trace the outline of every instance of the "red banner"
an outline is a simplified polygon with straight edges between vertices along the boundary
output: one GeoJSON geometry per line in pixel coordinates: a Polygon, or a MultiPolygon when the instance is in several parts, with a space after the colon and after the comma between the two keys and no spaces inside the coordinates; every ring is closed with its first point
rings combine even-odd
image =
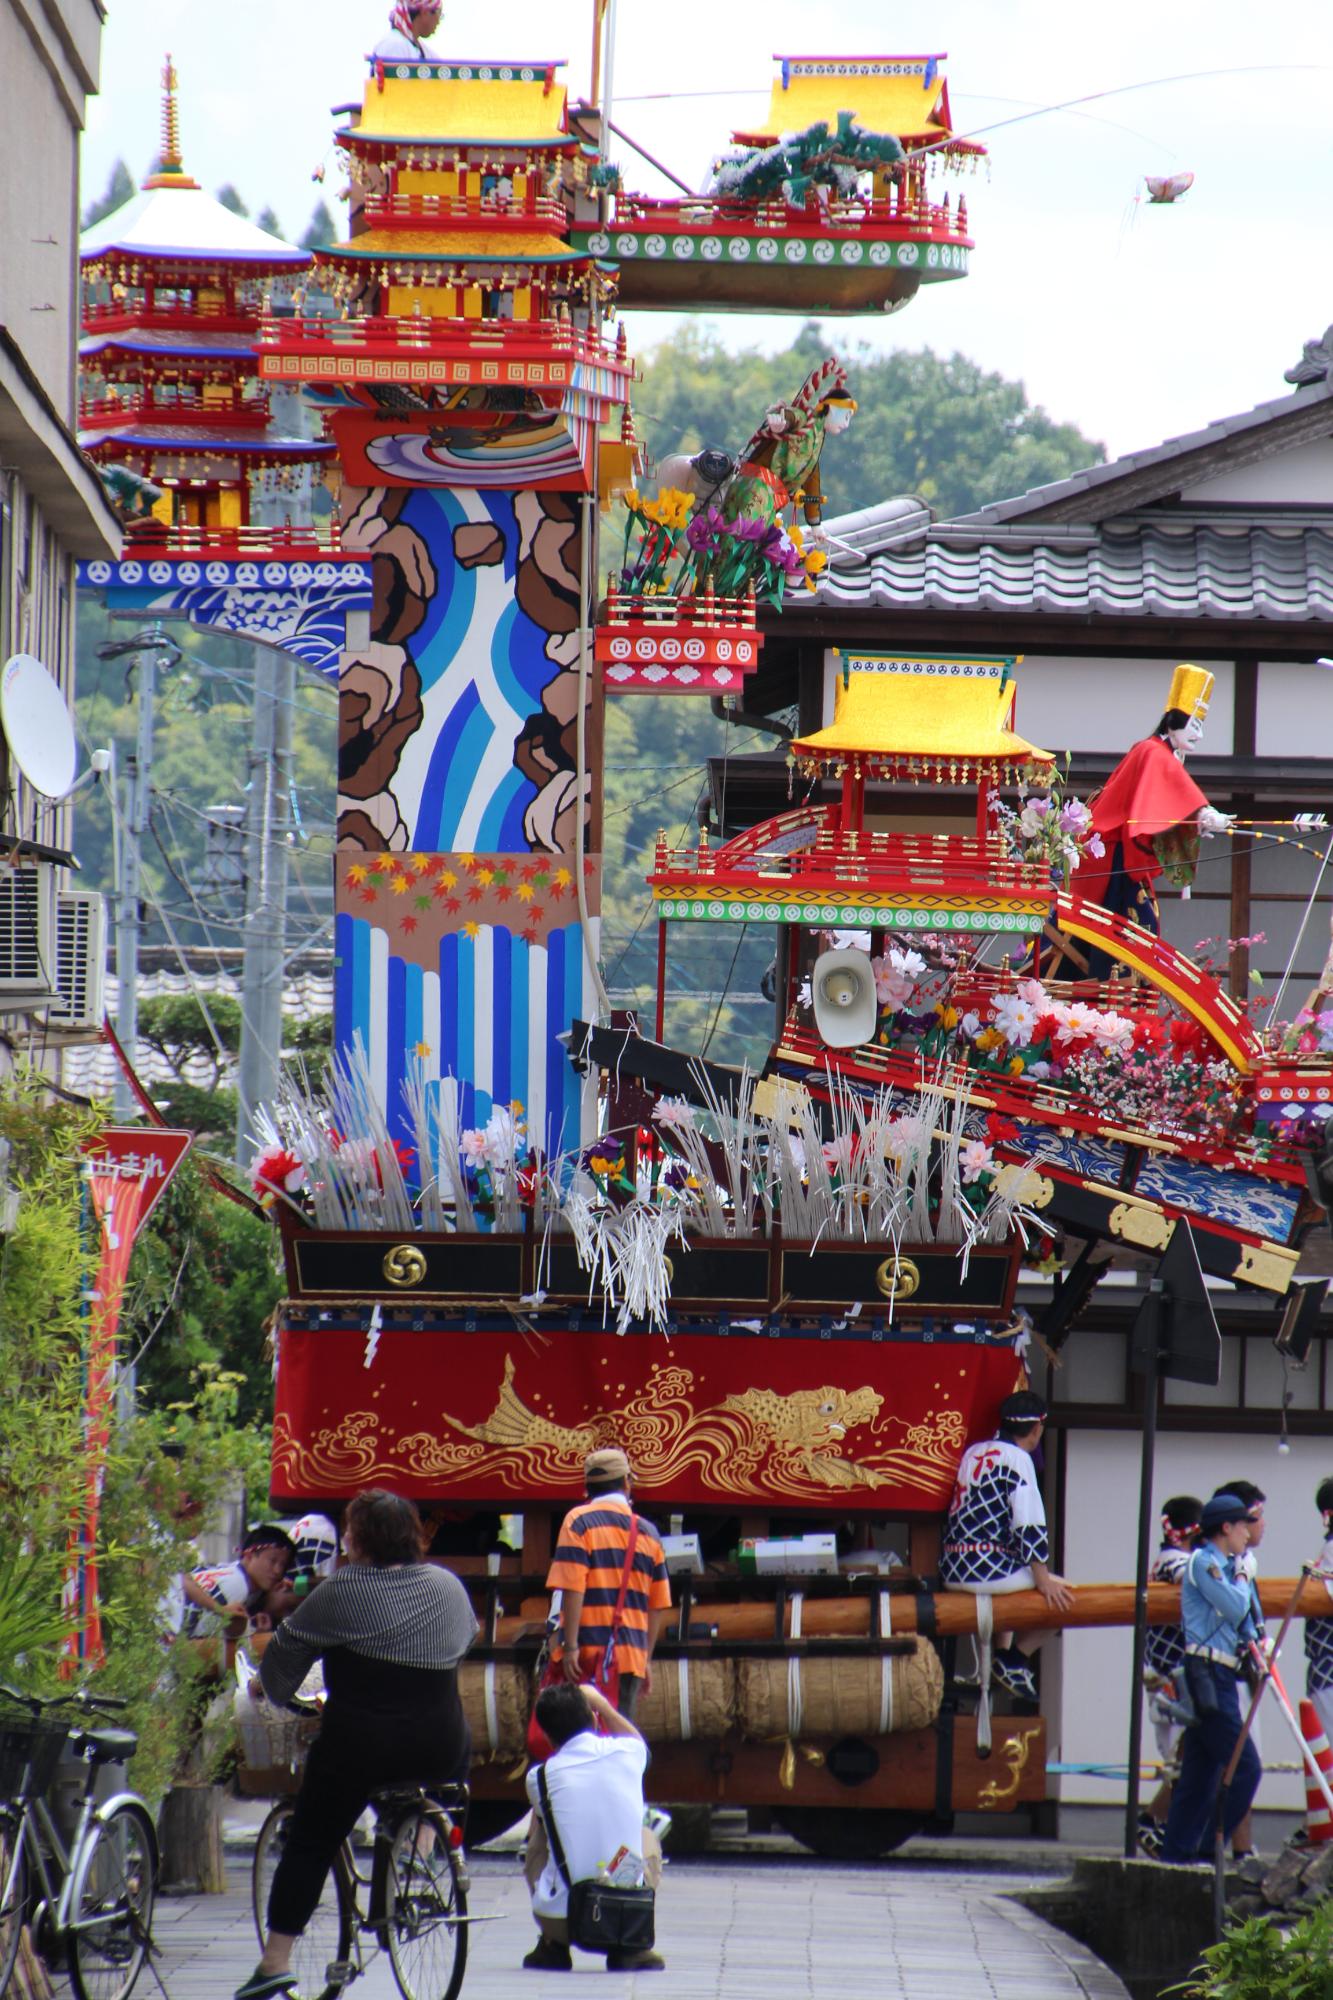
{"type": "Polygon", "coordinates": [[[959,1457],[970,1440],[991,1434],[999,1402],[1022,1376],[1011,1346],[950,1335],[925,1338],[708,1331],[660,1335],[543,1328],[537,1332],[311,1324],[297,1314],[280,1332],[273,1440],[273,1499],[305,1502],[341,1498],[378,1483],[419,1499],[449,1498],[515,1505],[527,1496],[553,1502],[579,1497],[586,1452],[616,1442],[628,1452],[642,1498],[680,1505],[818,1507],[896,1514],[940,1512],[948,1503],[959,1457]]]}
{"type": "Polygon", "coordinates": [[[135,1240],[192,1142],[192,1133],[160,1128],[106,1128],[83,1148],[91,1204],[99,1229],[99,1259],[89,1312],[85,1425],[86,1469],[82,1520],[71,1526],[64,1597],[78,1630],[66,1649],[69,1666],[77,1659],[99,1666],[104,1657],[99,1598],[98,1539],[101,1495],[109,1446],[118,1329],[125,1282],[135,1240]]]}
{"type": "Polygon", "coordinates": [[[70,1651],[96,1667],[104,1658],[99,1599],[98,1536],[101,1494],[110,1439],[110,1413],[114,1376],[116,1338],[128,1265],[147,1198],[147,1182],[121,1178],[113,1163],[110,1172],[90,1171],[89,1192],[99,1227],[100,1256],[89,1316],[86,1404],[86,1472],[82,1521],[71,1530],[65,1601],[77,1612],[79,1636],[70,1651]]]}

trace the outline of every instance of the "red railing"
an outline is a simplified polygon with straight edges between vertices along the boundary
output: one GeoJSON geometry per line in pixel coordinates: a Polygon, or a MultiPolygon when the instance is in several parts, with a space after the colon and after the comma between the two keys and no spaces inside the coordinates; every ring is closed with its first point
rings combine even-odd
{"type": "MultiPolygon", "coordinates": [[[[1253,1140],[1241,1134],[1217,1138],[1200,1138],[1196,1118],[1175,1116],[1165,1105],[1160,1120],[1149,1121],[1096,1105],[1079,1087],[1060,1080],[1007,1075],[954,1062],[938,1065],[928,1061],[925,1072],[930,1083],[971,1096],[1001,1110],[1004,1115],[1093,1134],[1106,1134],[1113,1125],[1120,1132],[1167,1142],[1186,1159],[1206,1160],[1220,1167],[1236,1166],[1289,1184],[1304,1179],[1300,1149],[1281,1139],[1253,1140]]],[[[829,1049],[815,1031],[788,1017],[776,1054],[845,1074],[873,1087],[914,1088],[922,1079],[921,1057],[916,1047],[886,1048],[868,1044],[851,1049],[829,1049]]],[[[1039,1173],[1044,1167],[1039,1144],[1034,1150],[1034,1163],[1039,1173]]],[[[1253,1089],[1251,1079],[1245,1079],[1246,1095],[1253,1089]]],[[[1176,1207],[1168,1200],[1164,1204],[1171,1214],[1176,1207]]]]}
{"type": "Polygon", "coordinates": [[[614,227],[650,229],[664,234],[708,232],[745,234],[770,231],[787,235],[858,234],[882,238],[922,236],[969,243],[967,201],[932,203],[916,188],[894,188],[889,197],[810,199],[798,206],[779,198],[755,204],[721,196],[670,200],[627,195],[617,196],[614,227]]]}
{"type": "Polygon", "coordinates": [[[565,204],[551,197],[534,194],[519,200],[491,195],[469,196],[443,195],[424,192],[392,193],[365,197],[363,215],[374,226],[400,227],[440,224],[456,227],[505,231],[531,230],[536,224],[564,231],[569,221],[565,204]]]}
{"type": "Polygon", "coordinates": [[[262,431],[272,419],[266,401],[247,400],[234,405],[206,404],[199,400],[166,402],[157,402],[141,396],[122,400],[113,397],[81,398],[79,406],[79,424],[87,428],[107,428],[128,422],[207,427],[216,423],[241,431],[262,431]]]}
{"type": "Polygon", "coordinates": [[[608,590],[597,620],[598,628],[621,627],[633,623],[684,628],[755,628],[756,607],[753,591],[741,597],[716,596],[710,592],[699,596],[655,594],[646,595],[612,589],[608,590]]]}
{"type": "Polygon", "coordinates": [[[444,319],[427,316],[372,316],[338,319],[318,315],[270,316],[261,320],[256,348],[326,355],[337,350],[424,355],[435,357],[472,357],[510,361],[568,359],[598,365],[629,376],[632,370],[623,333],[613,340],[576,326],[565,318],[546,318],[533,321],[444,319]]]}
{"type": "Polygon", "coordinates": [[[154,520],[131,524],[126,533],[126,553],[142,560],[157,556],[180,559],[239,560],[259,558],[302,559],[356,558],[358,552],[343,550],[338,522],[332,518],[325,522],[305,525],[248,525],[225,530],[182,524],[167,528],[154,520]]]}
{"type": "Polygon", "coordinates": [[[209,331],[238,332],[253,336],[257,332],[260,316],[259,306],[252,311],[231,311],[218,306],[203,305],[156,307],[145,302],[134,303],[124,300],[84,303],[81,315],[82,328],[87,334],[150,328],[195,331],[203,323],[209,331]]]}
{"type": "Polygon", "coordinates": [[[1029,897],[1048,897],[1050,890],[1049,867],[1016,859],[995,842],[954,835],[918,835],[834,829],[819,830],[808,844],[788,853],[751,854],[738,861],[701,839],[696,847],[673,850],[659,839],[651,882],[660,887],[699,881],[750,887],[761,881],[784,880],[814,896],[847,894],[972,893],[980,889],[1029,897]]]}

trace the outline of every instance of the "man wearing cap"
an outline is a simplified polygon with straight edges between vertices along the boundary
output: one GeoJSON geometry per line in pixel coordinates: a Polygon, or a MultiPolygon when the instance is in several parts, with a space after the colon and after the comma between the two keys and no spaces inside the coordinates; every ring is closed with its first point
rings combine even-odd
{"type": "MultiPolygon", "coordinates": [[[[1018,1391],[1003,1401],[995,1438],[969,1446],[960,1463],[942,1550],[940,1572],[944,1588],[989,1596],[1038,1589],[1055,1610],[1067,1610],[1074,1601],[1073,1591],[1049,1567],[1049,1548],[1044,1507],[1033,1463],[1048,1413],[1044,1400],[1033,1391],[1018,1391]]],[[[1010,1692],[1035,1701],[1038,1689],[1026,1656],[1041,1643],[1042,1633],[1030,1633],[1016,1646],[1012,1632],[997,1633],[991,1678],[1010,1692]]]]}
{"type": "Polygon", "coordinates": [[[577,1683],[588,1680],[611,1645],[619,1672],[619,1711],[632,1721],[641,1691],[650,1684],[652,1654],[672,1606],[663,1546],[649,1525],[635,1515],[629,1496],[632,1469],[623,1450],[605,1447],[587,1455],[584,1472],[586,1501],[564,1517],[547,1580],[548,1589],[560,1592],[560,1629],[556,1657],[562,1659],[566,1680],[577,1683]],[[616,1614],[624,1583],[624,1594],[618,1622],[616,1614]]]}
{"type": "MultiPolygon", "coordinates": [[[[1221,1492],[1204,1503],[1200,1518],[1201,1543],[1187,1563],[1181,1584],[1181,1621],[1185,1637],[1183,1677],[1196,1715],[1186,1730],[1180,1770],[1166,1824],[1161,1859],[1182,1865],[1207,1857],[1218,1787],[1242,1731],[1238,1679],[1247,1644],[1263,1637],[1255,1616],[1252,1587],[1238,1564],[1249,1544],[1248,1504],[1235,1494],[1221,1492]]],[[[1247,1738],[1226,1796],[1222,1829],[1228,1839],[1249,1810],[1263,1771],[1255,1744],[1247,1738]]]]}

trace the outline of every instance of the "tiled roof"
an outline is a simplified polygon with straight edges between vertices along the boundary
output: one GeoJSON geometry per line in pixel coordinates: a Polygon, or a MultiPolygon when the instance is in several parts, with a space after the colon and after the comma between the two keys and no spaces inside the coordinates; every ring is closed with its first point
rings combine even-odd
{"type": "Polygon", "coordinates": [[[1333,431],[1333,392],[1326,383],[1305,387],[1160,443],[1078,471],[1068,477],[991,504],[959,518],[976,525],[1042,518],[1069,521],[1094,521],[1145,504],[1235,464],[1244,464],[1333,431]],[[1134,496],[1126,503],[1127,488],[1134,496]]]}
{"type": "MultiPolygon", "coordinates": [[[[67,1089],[88,1097],[111,1097],[119,1069],[111,1047],[99,1041],[68,1047],[63,1054],[63,1081],[67,1089]]],[[[141,973],[138,990],[141,1002],[160,997],[180,997],[194,991],[240,998],[242,984],[233,972],[195,972],[192,977],[157,969],[141,973]]],[[[304,970],[288,976],[284,985],[283,1008],[285,1017],[303,1022],[332,1010],[333,974],[304,970]]],[[[147,1088],[166,1087],[176,1080],[171,1065],[145,1041],[139,1045],[136,1071],[147,1088]]],[[[186,1079],[202,1087],[213,1082],[214,1063],[202,1056],[183,1065],[186,1079]]],[[[114,1020],[118,1005],[118,982],[114,973],[107,972],[103,1003],[114,1020]]],[[[235,1062],[230,1063],[221,1079],[225,1087],[235,1082],[235,1062]]]]}
{"type": "MultiPolygon", "coordinates": [[[[952,523],[925,530],[902,526],[864,563],[837,554],[804,608],[850,607],[913,610],[1023,611],[1070,615],[1267,620],[1307,623],[1333,622],[1333,516],[1219,522],[1183,516],[1166,520],[1159,514],[1115,520],[1094,529],[1029,526],[1023,529],[952,523]]],[[[798,598],[788,614],[799,617],[803,604],[798,598]]]]}

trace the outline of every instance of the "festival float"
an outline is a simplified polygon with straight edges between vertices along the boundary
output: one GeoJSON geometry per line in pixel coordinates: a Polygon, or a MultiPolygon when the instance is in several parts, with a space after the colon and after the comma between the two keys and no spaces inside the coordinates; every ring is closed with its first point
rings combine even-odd
{"type": "MultiPolygon", "coordinates": [[[[763,1807],[821,1850],[878,1852],[960,1810],[1007,1811],[1045,1798],[1044,1725],[1034,1713],[987,1716],[958,1674],[954,1637],[975,1629],[976,1603],[931,1585],[957,1462],[1022,1376],[1029,1325],[1013,1306],[1021,1262],[1069,1266],[1056,1303],[1072,1316],[1111,1249],[1156,1254],[1188,1222],[1206,1273],[1281,1295],[1317,1208],[1306,1183],[1333,1080],[1318,1034],[1266,1040],[1210,975],[1161,942],[1149,919],[1079,895],[1079,869],[1098,859],[1097,813],[1066,794],[1055,754],[1018,731],[1019,659],[842,655],[820,726],[791,743],[789,809],[727,842],[657,850],[650,877],[662,958],[654,1032],[610,1017],[596,961],[603,831],[598,727],[604,697],[739,693],[788,594],[816,588],[825,562],[818,465],[856,412],[852,384],[831,355],[741,442],[663,464],[650,494],[630,412],[632,368],[617,305],[792,305],[798,276],[825,311],[898,306],[925,280],[966,271],[966,210],[927,203],[928,169],[974,165],[979,151],[953,135],[938,57],[784,60],[766,130],[739,136],[710,193],[666,211],[623,192],[598,107],[569,102],[559,61],[376,62],[337,142],[349,174],[349,239],[315,251],[311,283],[336,309],[262,315],[254,343],[259,382],[301,384],[320,402],[342,474],[340,559],[366,577],[369,615],[340,654],[335,1063],[322,1093],[283,1086],[254,1175],[283,1239],[288,1295],[276,1315],[272,1499],[283,1511],[334,1508],[372,1481],[414,1496],[477,1598],[483,1639],[462,1670],[482,1814],[520,1811],[523,1738],[553,1532],[596,1445],[626,1449],[644,1508],[671,1527],[678,1605],[644,1709],[657,1798],[763,1807]],[[772,926],[781,1000],[773,1050],[754,1074],[673,1047],[665,1000],[669,927],[682,922],[772,926]],[[499,1515],[522,1516],[521,1547],[496,1546],[499,1515]]],[[[1067,1622],[1125,1622],[1129,1595],[1083,1595],[1067,1622]]],[[[1189,815],[1152,829],[1189,869],[1189,815]]],[[[1019,1627],[1051,1614],[1012,1599],[1019,1627]]]]}
{"type": "MultiPolygon", "coordinates": [[[[80,357],[79,445],[98,467],[127,523],[128,561],[272,552],[276,538],[256,524],[254,502],[262,496],[291,514],[309,512],[302,476],[333,458],[331,441],[287,435],[276,424],[254,357],[260,322],[275,290],[299,282],[310,264],[307,255],[262,230],[201,189],[183,165],[175,69],[169,56],[164,69],[161,158],[137,195],[83,233],[80,242],[83,300],[80,357]]],[[[312,530],[285,538],[294,546],[314,546],[312,530]]]]}
{"type": "Polygon", "coordinates": [[[594,229],[575,232],[590,253],[619,263],[621,304],[636,309],[790,312],[824,315],[900,310],[924,284],[965,277],[971,250],[965,194],[952,189],[933,199],[935,181],[976,172],[986,149],[953,131],[943,54],[907,57],[779,56],[763,129],[735,132],[731,149],[716,160],[707,192],[678,199],[643,198],[615,186],[610,212],[594,229]]]}

